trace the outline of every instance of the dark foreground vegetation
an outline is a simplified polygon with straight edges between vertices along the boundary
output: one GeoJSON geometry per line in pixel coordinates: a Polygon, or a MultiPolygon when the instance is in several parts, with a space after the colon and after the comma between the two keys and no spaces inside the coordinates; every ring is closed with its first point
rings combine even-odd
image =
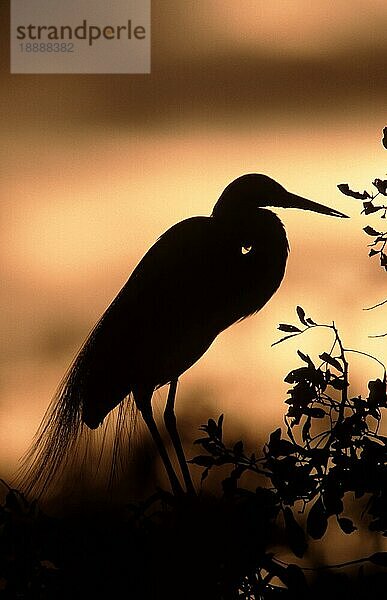
{"type": "MultiPolygon", "coordinates": [[[[338,599],[346,596],[355,599],[386,597],[387,581],[387,454],[386,421],[387,400],[385,367],[377,358],[367,355],[380,374],[365,382],[368,392],[360,396],[351,384],[351,359],[359,350],[347,348],[335,323],[318,324],[298,305],[293,324],[279,324],[279,330],[285,334],[277,343],[299,335],[299,348],[295,368],[284,377],[289,386],[284,425],[273,432],[262,449],[254,454],[237,440],[231,446],[223,441],[223,416],[202,426],[202,436],[195,442],[197,450],[191,469],[202,469],[201,489],[197,497],[176,497],[160,489],[145,502],[135,505],[123,504],[119,511],[86,507],[60,517],[47,516],[39,507],[4,482],[5,502],[0,508],[0,599],[49,600],[67,598],[191,599],[206,600],[293,598],[338,599]],[[330,539],[344,539],[349,548],[354,535],[372,536],[374,552],[356,555],[349,563],[334,564],[335,553],[326,543],[328,526],[330,539]],[[322,348],[317,360],[302,352],[302,336],[322,328],[331,332],[329,348],[322,348]],[[220,481],[217,492],[206,492],[210,479],[220,481]]],[[[386,213],[387,180],[374,179],[375,193],[353,191],[347,183],[338,187],[343,193],[361,201],[366,216],[377,211],[384,220],[386,213]]],[[[378,258],[382,268],[387,270],[387,233],[367,225],[363,231],[372,238],[369,255],[378,258]]],[[[382,144],[387,147],[385,128],[382,144]]]]}

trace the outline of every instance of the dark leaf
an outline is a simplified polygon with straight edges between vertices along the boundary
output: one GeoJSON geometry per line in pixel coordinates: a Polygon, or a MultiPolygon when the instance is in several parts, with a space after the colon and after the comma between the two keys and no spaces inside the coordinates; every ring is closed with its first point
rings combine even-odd
{"type": "Polygon", "coordinates": [[[218,453],[218,450],[217,443],[212,440],[212,439],[208,437],[209,438],[203,438],[200,442],[200,444],[206,452],[213,455],[218,453]]]}
{"type": "Polygon", "coordinates": [[[320,359],[329,364],[341,372],[343,372],[343,368],[340,362],[335,358],[329,355],[329,354],[325,352],[319,355],[320,359]]]}
{"type": "Polygon", "coordinates": [[[224,416],[222,413],[219,417],[217,426],[218,428],[218,435],[221,440],[222,438],[222,428],[223,424],[224,416]]]}
{"type": "Polygon", "coordinates": [[[214,458],[211,456],[204,455],[200,455],[196,457],[195,457],[189,461],[190,463],[195,464],[199,466],[210,467],[214,465],[214,458]]]}
{"type": "Polygon", "coordinates": [[[281,439],[277,444],[275,448],[271,449],[272,451],[272,455],[275,456],[287,456],[293,453],[295,449],[293,445],[290,441],[281,439]]]}
{"type": "Polygon", "coordinates": [[[377,188],[378,192],[382,194],[383,195],[387,195],[387,180],[376,179],[371,183],[377,188]]]}
{"type": "Polygon", "coordinates": [[[367,226],[363,228],[364,232],[373,237],[380,235],[382,235],[381,232],[379,232],[375,230],[370,226],[367,226]]]}
{"type": "Polygon", "coordinates": [[[306,321],[305,315],[305,311],[304,310],[301,306],[297,306],[296,309],[297,314],[299,319],[301,323],[307,326],[308,325],[306,321]]]}
{"type": "Polygon", "coordinates": [[[385,148],[387,149],[387,127],[384,127],[383,131],[382,144],[384,147],[385,148]]]}
{"type": "Polygon", "coordinates": [[[330,385],[335,389],[341,391],[348,387],[348,383],[343,379],[341,379],[337,377],[332,377],[329,382],[330,385]]]}
{"type": "Polygon", "coordinates": [[[297,350],[297,352],[301,359],[308,364],[311,368],[315,369],[315,364],[314,366],[313,362],[309,356],[310,355],[306,355],[299,350],[297,350]]]}
{"type": "Polygon", "coordinates": [[[313,408],[305,408],[304,410],[304,414],[306,414],[313,418],[318,418],[316,419],[324,418],[326,414],[324,410],[321,408],[315,407],[311,407],[313,408]]]}
{"type": "Polygon", "coordinates": [[[337,519],[340,527],[345,534],[350,534],[357,530],[356,525],[355,527],[352,521],[353,520],[343,517],[337,519]]]}
{"type": "Polygon", "coordinates": [[[278,428],[270,434],[270,443],[274,443],[279,441],[281,437],[281,428],[278,428]]]}
{"type": "Polygon", "coordinates": [[[217,425],[214,419],[210,418],[208,421],[207,425],[203,426],[203,428],[208,434],[211,438],[212,438],[216,437],[217,433],[217,425]]]}
{"type": "Polygon", "coordinates": [[[223,415],[220,415],[218,422],[216,426],[216,436],[218,439],[218,440],[222,441],[223,433],[223,415]]]}
{"type": "Polygon", "coordinates": [[[379,379],[369,381],[368,386],[370,393],[369,392],[368,402],[370,406],[381,406],[383,407],[387,406],[386,384],[379,379]]]}
{"type": "Polygon", "coordinates": [[[370,556],[368,559],[371,563],[380,566],[387,567],[387,552],[377,552],[370,556]]]}
{"type": "Polygon", "coordinates": [[[234,454],[239,456],[243,454],[244,447],[243,446],[243,441],[239,441],[234,445],[233,450],[234,454]]]}
{"type": "Polygon", "coordinates": [[[354,191],[350,189],[348,184],[341,184],[337,185],[338,189],[345,195],[361,200],[364,200],[371,197],[368,193],[367,191],[362,192],[362,193],[354,191]]]}
{"type": "Polygon", "coordinates": [[[369,253],[370,258],[371,257],[377,254],[379,254],[379,251],[372,249],[371,249],[369,253]]]}
{"type": "Polygon", "coordinates": [[[304,425],[302,429],[302,439],[304,443],[308,438],[309,440],[310,435],[311,421],[311,417],[309,416],[306,420],[304,425]]]}
{"type": "Polygon", "coordinates": [[[297,332],[301,332],[301,331],[298,327],[288,324],[283,324],[283,323],[278,325],[278,330],[286,332],[293,332],[293,333],[297,332]]]}
{"type": "Polygon", "coordinates": [[[306,320],[308,324],[313,325],[317,325],[311,318],[307,318],[306,320]]]}
{"type": "Polygon", "coordinates": [[[228,453],[217,456],[214,462],[214,464],[217,466],[223,465],[228,463],[233,462],[233,461],[228,453]]]}
{"type": "Polygon", "coordinates": [[[298,558],[302,558],[307,548],[304,531],[294,518],[292,510],[288,506],[283,510],[284,514],[285,524],[289,542],[289,545],[292,551],[298,558]]]}
{"type": "Polygon", "coordinates": [[[194,444],[200,444],[207,443],[209,442],[209,438],[207,437],[203,438],[199,438],[194,441],[194,444]]]}
{"type": "Polygon", "coordinates": [[[293,370],[289,373],[287,375],[284,379],[285,382],[288,383],[292,384],[298,382],[308,380],[311,378],[311,369],[308,367],[300,367],[298,368],[293,370]]]}
{"type": "Polygon", "coordinates": [[[321,498],[318,498],[313,505],[309,512],[307,519],[307,531],[310,536],[314,539],[321,539],[324,535],[327,529],[328,523],[327,515],[322,502],[321,498]]]}
{"type": "Polygon", "coordinates": [[[372,203],[372,201],[368,201],[363,203],[363,211],[365,215],[371,214],[376,212],[382,209],[382,207],[378,206],[374,206],[372,203]]]}

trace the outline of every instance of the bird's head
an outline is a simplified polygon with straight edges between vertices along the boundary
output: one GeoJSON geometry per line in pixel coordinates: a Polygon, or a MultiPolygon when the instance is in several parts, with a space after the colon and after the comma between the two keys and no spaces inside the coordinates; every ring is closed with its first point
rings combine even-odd
{"type": "Polygon", "coordinates": [[[260,207],[270,207],[293,208],[308,210],[327,215],[346,218],[346,215],[336,210],[289,192],[281,185],[274,180],[267,176],[262,174],[246,174],[236,179],[229,184],[222,193],[213,210],[213,216],[224,216],[231,217],[240,215],[242,210],[247,215],[252,214],[260,207]]]}

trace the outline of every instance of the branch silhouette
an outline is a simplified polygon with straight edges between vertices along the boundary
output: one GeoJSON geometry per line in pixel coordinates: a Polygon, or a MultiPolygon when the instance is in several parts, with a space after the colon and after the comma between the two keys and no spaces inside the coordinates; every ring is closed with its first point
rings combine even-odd
{"type": "MultiPolygon", "coordinates": [[[[336,187],[345,195],[363,201],[363,207],[361,214],[368,215],[376,213],[380,213],[380,219],[386,219],[387,209],[386,201],[382,199],[387,197],[387,179],[375,178],[371,183],[377,191],[375,192],[365,190],[362,192],[352,190],[347,183],[340,184],[336,187]],[[375,199],[380,197],[375,205],[375,199]]],[[[369,257],[379,257],[380,267],[387,271],[387,255],[385,250],[387,242],[387,231],[381,231],[375,230],[372,226],[368,225],[362,229],[367,235],[374,238],[373,242],[368,244],[369,249],[369,257]]],[[[386,137],[387,135],[387,127],[383,128],[383,136],[381,141],[384,148],[387,149],[386,137]]],[[[383,300],[363,310],[372,310],[385,304],[387,300],[383,300]]],[[[374,338],[381,337],[385,337],[387,333],[369,336],[374,338]]]]}
{"type": "MultiPolygon", "coordinates": [[[[224,465],[230,465],[230,474],[222,483],[224,496],[233,497],[247,494],[240,481],[245,472],[253,473],[260,484],[255,493],[275,524],[280,519],[284,522],[286,545],[301,560],[307,551],[309,539],[319,540],[324,537],[330,520],[335,520],[338,528],[345,536],[357,531],[357,526],[345,511],[345,499],[351,495],[357,503],[366,501],[362,517],[368,520],[369,530],[387,536],[387,438],[379,433],[387,405],[386,382],[386,369],[378,359],[366,353],[345,347],[335,324],[320,324],[305,316],[305,311],[297,306],[297,314],[301,325],[280,323],[278,330],[293,333],[275,343],[321,328],[327,328],[332,331],[333,341],[329,350],[318,355],[320,362],[316,365],[310,356],[298,350],[298,356],[304,364],[291,371],[284,380],[291,385],[286,402],[288,409],[285,416],[286,434],[284,438],[280,427],[274,431],[260,454],[245,452],[242,440],[228,448],[222,441],[222,417],[216,422],[211,419],[201,428],[208,436],[195,441],[207,452],[190,461],[204,468],[201,481],[206,479],[210,471],[224,465]],[[349,353],[359,353],[377,362],[382,371],[382,377],[368,381],[369,397],[349,396],[349,353]],[[301,525],[298,514],[306,515],[301,525]]],[[[257,579],[260,583],[258,599],[273,590],[272,579],[278,577],[291,593],[301,593],[307,584],[301,573],[316,570],[302,565],[290,565],[269,552],[263,555],[257,563],[257,579]],[[287,568],[298,573],[297,580],[289,580],[287,568]]],[[[317,570],[341,568],[367,563],[387,568],[387,551],[341,564],[319,566],[317,570]]]]}

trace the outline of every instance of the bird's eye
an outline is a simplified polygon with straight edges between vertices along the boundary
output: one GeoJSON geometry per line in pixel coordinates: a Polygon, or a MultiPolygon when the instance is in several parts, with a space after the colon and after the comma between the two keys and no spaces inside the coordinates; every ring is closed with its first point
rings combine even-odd
{"type": "Polygon", "coordinates": [[[252,249],[252,246],[250,245],[244,245],[241,247],[241,251],[243,255],[245,255],[249,253],[252,249]]]}

